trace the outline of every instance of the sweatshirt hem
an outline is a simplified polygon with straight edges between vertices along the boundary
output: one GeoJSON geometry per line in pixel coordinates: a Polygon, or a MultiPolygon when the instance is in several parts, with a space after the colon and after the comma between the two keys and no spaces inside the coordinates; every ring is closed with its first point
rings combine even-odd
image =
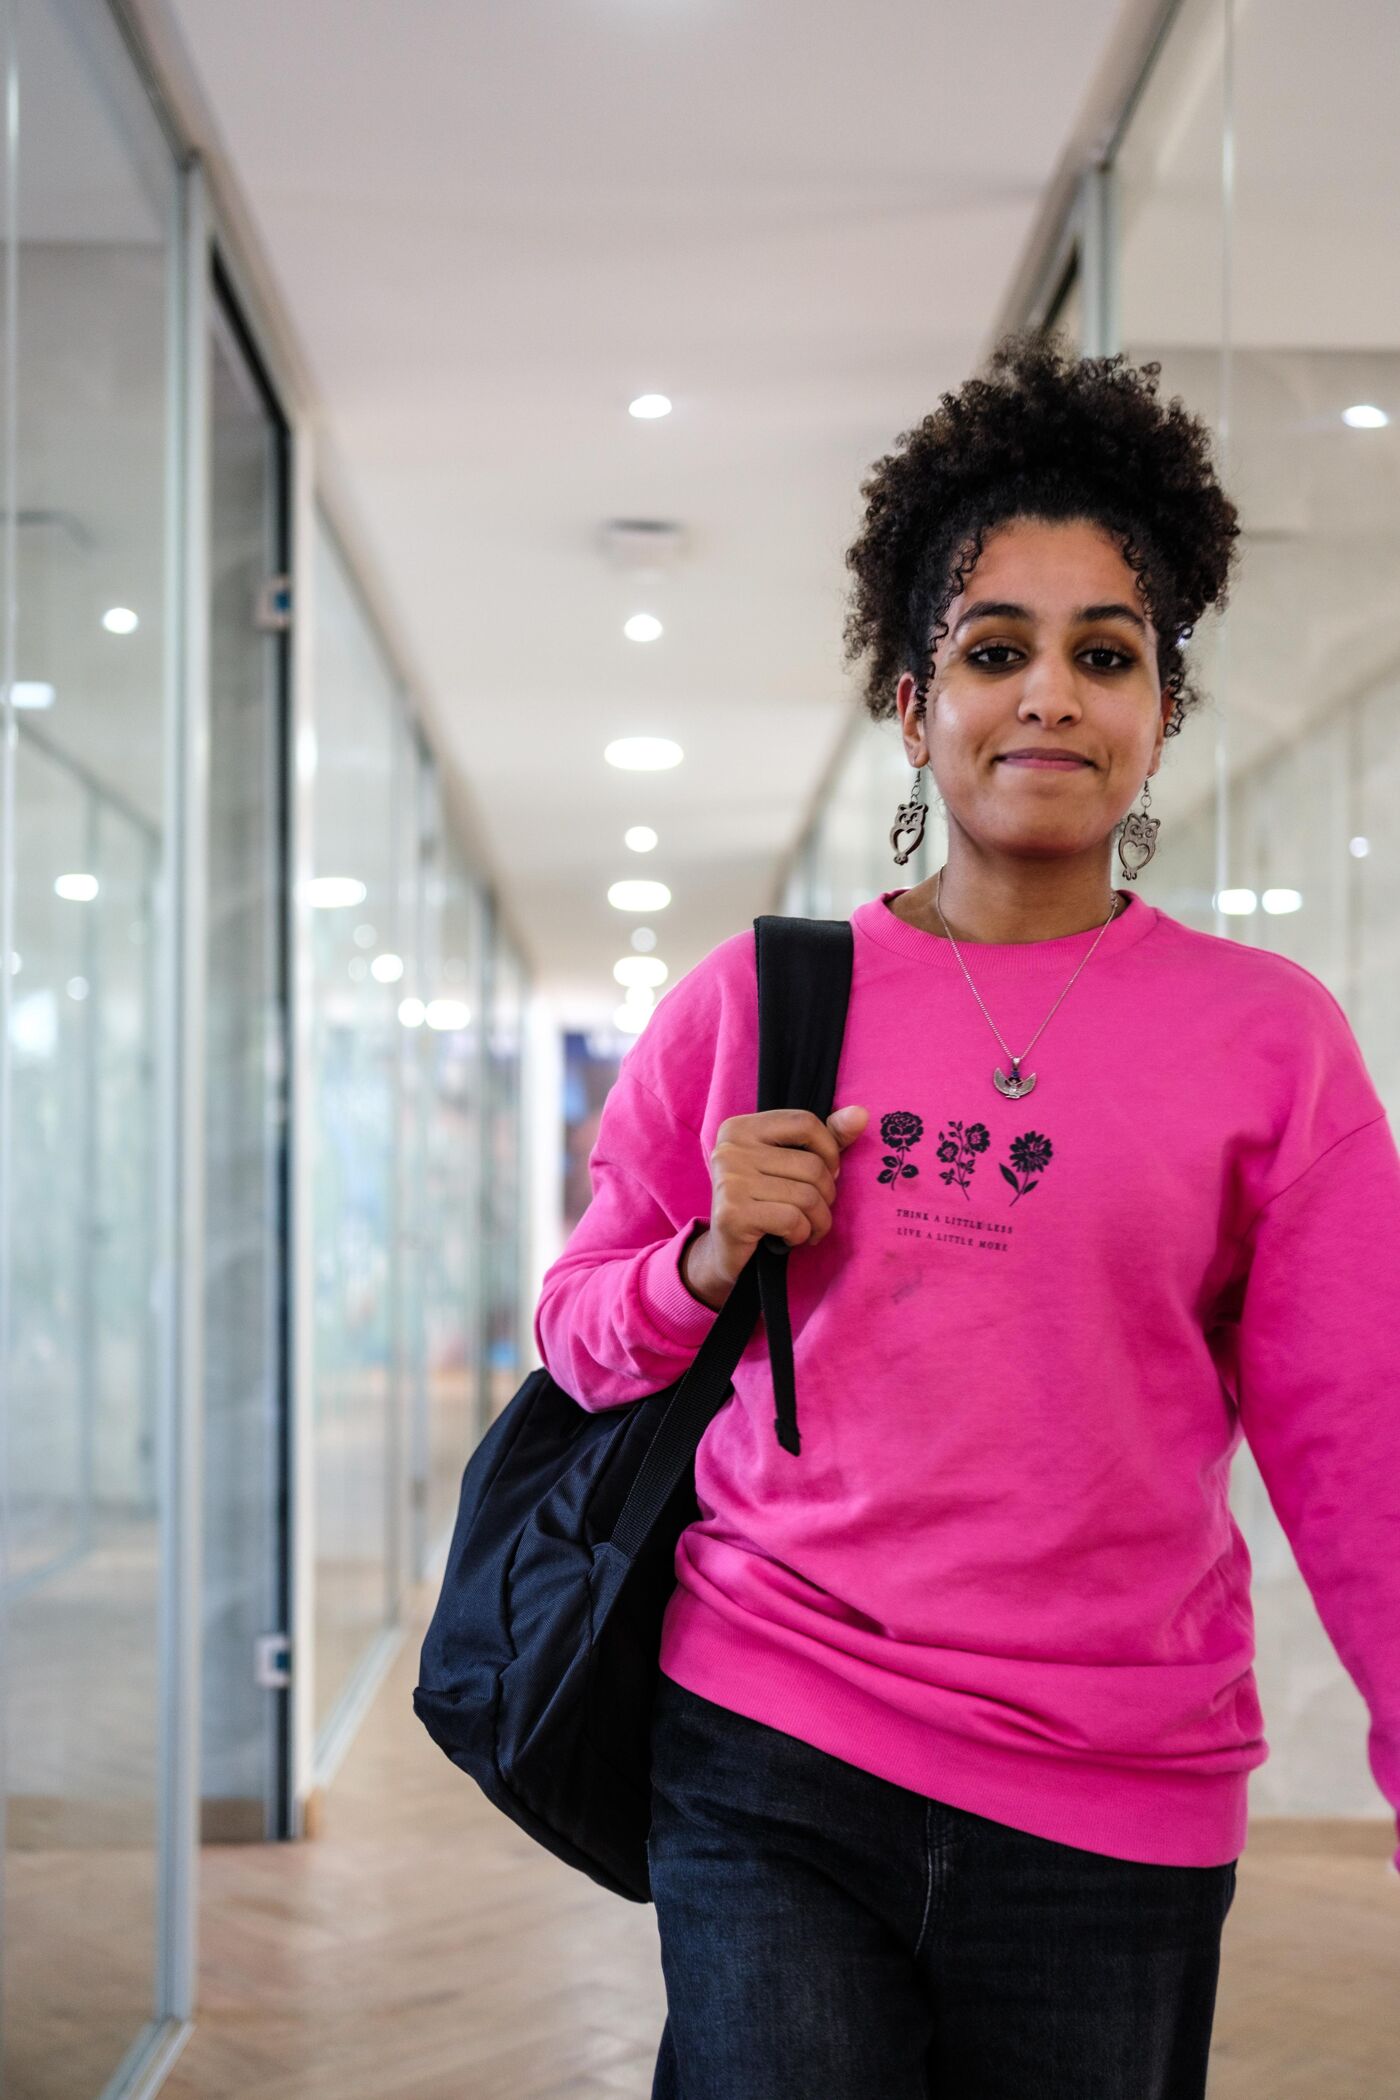
{"type": "Polygon", "coordinates": [[[972,1741],[870,1696],[822,1664],[717,1616],[682,1583],[673,1594],[665,1617],[659,1662],[661,1672],[683,1688],[922,1796],[1053,1842],[1130,1861],[1211,1868],[1236,1860],[1245,1848],[1248,1770],[1212,1775],[1147,1771],[972,1741]]]}

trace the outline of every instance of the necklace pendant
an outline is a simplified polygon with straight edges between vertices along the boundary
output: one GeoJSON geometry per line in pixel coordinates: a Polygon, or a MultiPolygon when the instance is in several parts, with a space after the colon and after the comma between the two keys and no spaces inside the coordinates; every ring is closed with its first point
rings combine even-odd
{"type": "Polygon", "coordinates": [[[1018,1099],[1029,1093],[1035,1087],[1037,1074],[1022,1075],[1019,1071],[1018,1061],[1013,1061],[1012,1074],[1008,1079],[999,1067],[994,1071],[994,1084],[1000,1093],[1011,1099],[1018,1099]]]}

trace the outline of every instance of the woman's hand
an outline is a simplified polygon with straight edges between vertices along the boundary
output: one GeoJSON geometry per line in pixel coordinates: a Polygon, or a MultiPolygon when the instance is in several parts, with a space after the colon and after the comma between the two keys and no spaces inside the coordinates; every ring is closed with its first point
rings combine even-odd
{"type": "Polygon", "coordinates": [[[830,1229],[842,1152],[861,1134],[870,1113],[864,1106],[845,1106],[824,1121],[810,1111],[782,1109],[729,1117],[720,1125],[709,1161],[713,1195],[709,1228],[689,1241],[681,1262],[681,1277],[691,1295],[716,1309],[723,1305],[759,1240],[770,1233],[794,1245],[819,1242],[830,1229]]]}

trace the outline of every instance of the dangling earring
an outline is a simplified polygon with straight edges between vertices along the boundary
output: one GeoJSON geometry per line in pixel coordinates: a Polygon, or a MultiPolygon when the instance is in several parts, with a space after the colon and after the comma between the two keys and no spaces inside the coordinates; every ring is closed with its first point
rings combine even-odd
{"type": "MultiPolygon", "coordinates": [[[[927,816],[927,805],[923,797],[925,789],[925,768],[915,766],[913,787],[909,799],[900,805],[889,835],[894,862],[902,867],[922,844],[927,816]],[[911,834],[909,843],[901,849],[899,842],[903,833],[911,834]]],[[[926,684],[915,687],[915,697],[920,712],[926,706],[926,684]]]]}
{"type": "Polygon", "coordinates": [[[1153,857],[1161,821],[1146,814],[1150,798],[1150,784],[1144,781],[1142,809],[1131,812],[1123,821],[1118,838],[1118,854],[1128,880],[1135,881],[1140,870],[1153,857]]]}
{"type": "Polygon", "coordinates": [[[919,847],[923,838],[927,814],[927,804],[922,798],[925,776],[924,768],[915,768],[915,780],[910,799],[900,805],[889,835],[895,863],[902,866],[919,847]],[[911,833],[910,843],[900,849],[899,840],[902,833],[911,833]]]}

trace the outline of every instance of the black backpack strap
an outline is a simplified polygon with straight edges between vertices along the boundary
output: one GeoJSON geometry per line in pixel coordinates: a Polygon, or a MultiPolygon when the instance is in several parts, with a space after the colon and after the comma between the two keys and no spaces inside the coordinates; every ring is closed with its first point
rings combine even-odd
{"type": "MultiPolygon", "coordinates": [[[[760,1036],[757,1109],[797,1106],[808,1109],[824,1122],[832,1110],[853,966],[853,936],[849,921],[805,920],[763,914],[755,920],[760,1036]]],[[[786,1284],[790,1246],[780,1236],[767,1234],[756,1250],[762,1311],[769,1347],[776,1405],[775,1430],[780,1445],[796,1456],[800,1453],[791,1334],[786,1284]]]]}
{"type": "MultiPolygon", "coordinates": [[[[612,1532],[611,1545],[630,1559],[644,1542],[693,1459],[704,1431],[732,1390],[732,1377],[762,1308],[773,1367],[779,1441],[795,1454],[798,1449],[791,1337],[786,1291],[788,1243],[770,1234],[754,1250],[666,1408],[612,1532]]],[[[850,991],[854,944],[850,923],[764,914],[754,920],[759,1002],[758,1108],[801,1106],[825,1119],[831,1112],[850,991]]]]}

